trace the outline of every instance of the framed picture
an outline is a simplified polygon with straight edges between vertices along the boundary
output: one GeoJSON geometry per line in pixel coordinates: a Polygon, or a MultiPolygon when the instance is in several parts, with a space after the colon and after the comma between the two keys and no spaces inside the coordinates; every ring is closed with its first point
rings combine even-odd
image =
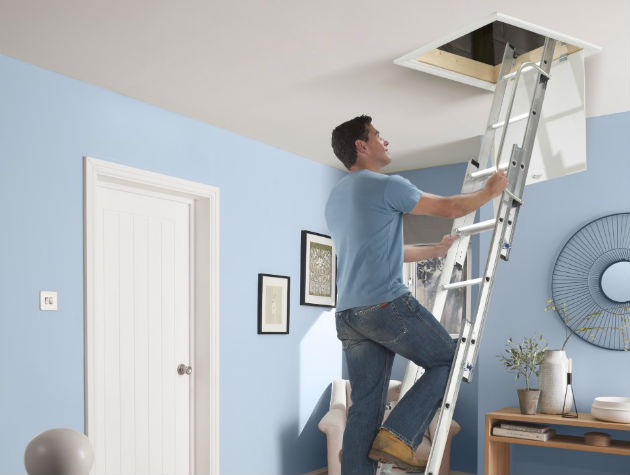
{"type": "Polygon", "coordinates": [[[290,277],[267,274],[258,274],[258,334],[289,334],[290,287],[290,277]]]}
{"type": "Polygon", "coordinates": [[[330,236],[303,230],[301,236],[301,278],[300,305],[306,305],[332,307],[336,306],[336,253],[330,236]]]}

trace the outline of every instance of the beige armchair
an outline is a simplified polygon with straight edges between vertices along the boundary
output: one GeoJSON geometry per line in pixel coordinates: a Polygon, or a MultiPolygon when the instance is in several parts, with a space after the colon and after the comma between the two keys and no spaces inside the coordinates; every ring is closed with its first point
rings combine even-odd
{"type": "MultiPolygon", "coordinates": [[[[341,470],[340,454],[342,446],[343,435],[346,423],[347,411],[351,404],[351,388],[348,380],[335,380],[332,385],[330,408],[318,424],[319,429],[326,434],[327,442],[328,475],[341,475],[341,470]]],[[[450,470],[450,452],[452,438],[461,430],[458,422],[452,421],[439,473],[440,475],[449,474],[450,470]]],[[[437,422],[435,417],[430,424],[421,444],[416,452],[420,458],[428,458],[432,438],[435,432],[437,422]]],[[[387,402],[398,401],[401,387],[401,381],[391,380],[389,386],[387,402]]],[[[385,411],[385,418],[389,415],[389,410],[385,411]]]]}

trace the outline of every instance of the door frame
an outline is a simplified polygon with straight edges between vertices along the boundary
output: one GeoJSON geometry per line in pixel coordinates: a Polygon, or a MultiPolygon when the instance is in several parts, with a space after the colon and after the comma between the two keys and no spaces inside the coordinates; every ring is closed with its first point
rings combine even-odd
{"type": "Polygon", "coordinates": [[[85,395],[84,399],[86,436],[90,437],[90,423],[93,419],[90,404],[94,396],[94,381],[91,377],[93,360],[93,328],[95,287],[95,227],[96,208],[95,193],[99,186],[118,188],[148,196],[169,196],[178,201],[185,200],[190,201],[190,305],[191,363],[192,367],[190,436],[191,444],[191,471],[195,474],[219,474],[219,256],[219,188],[182,179],[113,163],[86,156],[84,162],[84,355],[85,395]]]}

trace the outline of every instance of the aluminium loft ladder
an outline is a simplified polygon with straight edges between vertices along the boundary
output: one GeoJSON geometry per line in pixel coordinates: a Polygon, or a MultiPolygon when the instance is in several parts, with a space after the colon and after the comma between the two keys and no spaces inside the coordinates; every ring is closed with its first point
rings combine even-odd
{"type": "MultiPolygon", "coordinates": [[[[546,37],[539,63],[528,62],[520,64],[516,71],[511,72],[516,62],[514,47],[507,43],[499,73],[486,130],[477,160],[472,160],[468,165],[461,193],[471,193],[481,188],[489,176],[499,169],[507,170],[508,186],[502,195],[494,219],[473,224],[475,212],[454,221],[452,234],[460,234],[460,238],[449,250],[444,262],[442,273],[432,310],[433,315],[441,322],[449,290],[467,286],[480,285],[474,321],[467,314],[462,326],[441,407],[425,473],[427,475],[437,475],[441,462],[460,386],[461,381],[471,382],[472,376],[499,257],[507,261],[509,257],[513,235],[520,207],[536,133],[553,58],[556,40],[546,37]],[[464,264],[471,235],[490,230],[493,232],[483,277],[461,282],[451,283],[454,268],[462,269],[464,264]],[[525,70],[536,69],[537,75],[529,112],[512,117],[512,108],[521,75],[525,70]],[[500,163],[508,125],[526,119],[527,123],[521,146],[513,145],[509,161],[500,163]],[[513,87],[508,101],[504,120],[499,120],[509,83],[513,87]],[[503,129],[496,153],[496,163],[492,159],[497,129],[503,129]],[[490,168],[479,169],[484,164],[490,168]]],[[[424,370],[409,361],[401,390],[401,398],[422,374],[424,370]]]]}

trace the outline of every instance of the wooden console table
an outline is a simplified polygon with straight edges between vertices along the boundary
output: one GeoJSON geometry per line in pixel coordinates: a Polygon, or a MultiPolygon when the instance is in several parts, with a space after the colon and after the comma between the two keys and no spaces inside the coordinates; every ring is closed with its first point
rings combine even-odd
{"type": "Polygon", "coordinates": [[[521,414],[519,408],[505,408],[500,410],[492,412],[486,414],[485,423],[485,474],[490,475],[508,475],[510,471],[510,444],[517,444],[585,451],[630,456],[630,441],[612,440],[611,446],[605,447],[586,445],[582,437],[558,434],[546,441],[542,441],[496,436],[492,435],[492,427],[499,425],[501,421],[514,421],[540,423],[561,426],[574,426],[597,430],[604,429],[613,430],[630,431],[630,424],[608,422],[599,420],[587,413],[579,413],[579,418],[564,418],[560,415],[537,414],[533,415],[527,415],[521,414]]]}

